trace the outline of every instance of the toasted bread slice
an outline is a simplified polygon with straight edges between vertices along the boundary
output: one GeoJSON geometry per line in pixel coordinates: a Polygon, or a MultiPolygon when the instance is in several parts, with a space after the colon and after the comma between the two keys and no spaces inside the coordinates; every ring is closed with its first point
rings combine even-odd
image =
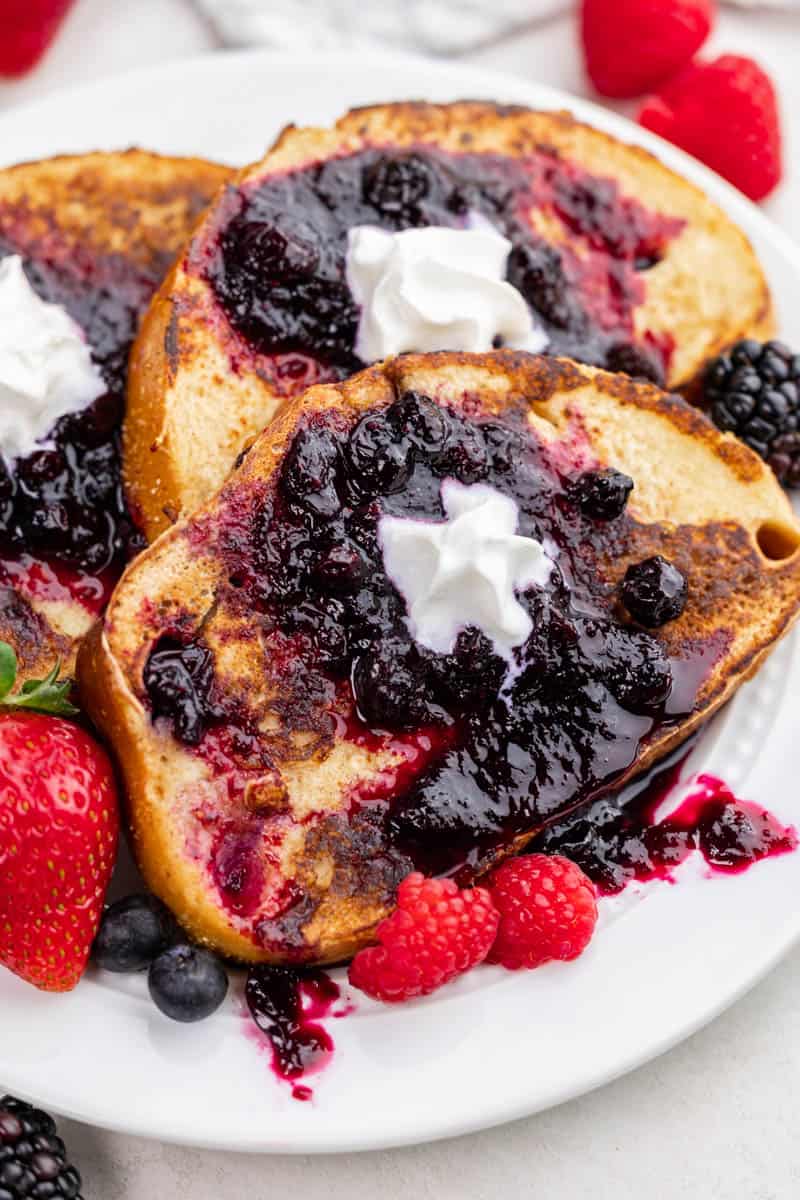
{"type": "MultiPolygon", "coordinates": [[[[654,387],[559,359],[501,351],[486,355],[403,356],[290,401],[254,443],[241,466],[198,512],[169,529],[127,569],[104,618],[84,642],[79,658],[79,686],[84,705],[115,750],[127,792],[133,847],[147,883],[174,911],[191,935],[223,953],[247,961],[333,961],[352,955],[390,909],[398,880],[415,865],[477,879],[493,862],[519,848],[541,827],[586,798],[619,783],[683,741],[735,692],[796,618],[800,601],[800,529],[784,494],[763,461],[683,401],[654,387]],[[689,581],[684,613],[653,633],[653,644],[671,657],[672,692],[659,718],[630,718],[619,707],[599,742],[574,714],[599,711],[572,695],[505,748],[499,771],[521,771],[517,783],[496,779],[480,786],[466,768],[460,739],[468,736],[462,723],[383,733],[355,712],[347,657],[336,678],[319,666],[341,606],[335,597],[321,602],[315,556],[327,554],[325,533],[283,523],[298,446],[329,435],[349,442],[342,461],[353,462],[353,428],[364,413],[388,420],[389,405],[430,398],[447,413],[447,429],[480,425],[499,450],[491,461],[508,477],[537,480],[520,511],[539,507],[539,535],[560,546],[562,578],[572,577],[571,620],[596,609],[610,637],[634,637],[620,608],[617,588],[626,566],[658,553],[675,562],[689,581]],[[574,513],[573,483],[588,467],[611,464],[636,481],[626,514],[606,523],[562,514],[574,513]],[[153,652],[186,654],[192,682],[166,679],[170,696],[204,706],[205,726],[175,725],[175,715],[153,713],[153,652]],[[286,626],[311,598],[316,607],[309,622],[286,626]],[[524,474],[527,451],[539,455],[533,476],[524,474]],[[635,729],[623,747],[621,730],[633,719],[635,729]],[[583,746],[585,768],[575,765],[576,747],[583,746]],[[525,755],[541,764],[537,782],[525,755]]],[[[417,458],[411,479],[378,503],[429,513],[417,458]]],[[[372,600],[381,552],[373,547],[355,599],[347,602],[379,623],[372,600]]],[[[369,500],[346,502],[347,546],[366,528],[369,500]]],[[[560,662],[558,625],[533,623],[545,639],[541,662],[560,662]]],[[[501,742],[516,719],[514,702],[494,730],[501,742]]],[[[569,688],[567,667],[536,667],[569,688]]],[[[463,474],[466,458],[441,459],[463,474]]],[[[454,680],[474,668],[468,655],[454,680]]]]}
{"type": "MultiPolygon", "coordinates": [[[[210,197],[229,173],[227,168],[201,159],[164,157],[139,150],[67,156],[23,164],[0,171],[0,255],[21,254],[32,285],[44,299],[65,305],[86,333],[107,374],[110,389],[124,389],[124,364],[141,315],[210,197]]],[[[109,579],[91,580],[89,572],[59,566],[58,559],[48,562],[4,545],[0,526],[0,639],[11,643],[19,657],[21,681],[47,672],[57,657],[72,670],[77,639],[90,627],[109,590],[109,579]]]]}
{"type": "MultiPolygon", "coordinates": [[[[315,355],[301,337],[250,336],[259,305],[272,295],[268,268],[246,297],[232,289],[232,304],[224,307],[212,279],[220,274],[221,240],[276,188],[271,218],[306,248],[317,243],[327,267],[310,270],[312,287],[322,275],[343,279],[344,238],[348,205],[359,223],[410,224],[457,220],[447,208],[478,203],[463,184],[438,207],[398,215],[397,179],[384,213],[352,198],[376,163],[434,154],[459,179],[476,170],[494,172],[494,191],[482,210],[520,247],[519,237],[534,238],[534,262],[528,274],[517,264],[514,277],[551,338],[550,352],[637,375],[643,374],[676,390],[692,384],[705,360],[743,336],[767,337],[773,330],[771,295],[746,237],[705,195],[645,152],[575,121],[569,114],[536,112],[479,102],[444,105],[398,103],[351,111],[331,129],[288,127],[262,161],[241,171],[219,196],[160,289],[144,321],[132,357],[125,439],[126,485],[133,514],[149,541],[181,515],[192,511],[220,486],[241,450],[271,419],[282,400],[316,380],[343,377],[353,338],[337,357],[315,355]],[[322,181],[312,198],[302,189],[311,178],[322,181]],[[367,163],[359,186],[358,162],[367,163]]],[[[343,313],[334,305],[318,336],[336,340],[343,313]]],[[[259,253],[252,240],[241,253],[259,253]]],[[[287,280],[289,293],[302,278],[287,280]]],[[[259,210],[252,222],[267,220],[259,210]]]]}

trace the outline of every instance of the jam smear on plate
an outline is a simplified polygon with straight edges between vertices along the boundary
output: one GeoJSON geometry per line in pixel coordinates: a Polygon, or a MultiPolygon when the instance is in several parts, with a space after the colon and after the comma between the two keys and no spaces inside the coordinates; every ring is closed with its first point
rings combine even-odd
{"type": "Polygon", "coordinates": [[[670,809],[669,801],[678,788],[680,773],[688,751],[683,746],[616,794],[608,795],[552,824],[530,845],[532,850],[565,855],[582,868],[603,895],[617,894],[633,880],[670,879],[675,869],[693,852],[699,852],[712,870],[729,873],[741,872],[764,858],[793,851],[799,842],[795,830],[758,805],[738,799],[723,781],[709,774],[699,774],[680,789],[686,793],[678,805],[670,809]],[[659,819],[659,810],[666,810],[669,814],[659,819]]]}
{"type": "Polygon", "coordinates": [[[277,1077],[293,1083],[292,1095],[296,1100],[309,1101],[313,1094],[309,1087],[295,1082],[300,1078],[323,1069],[333,1053],[333,1041],[319,1021],[331,1014],[331,1010],[340,997],[340,989],[327,973],[319,969],[300,972],[292,968],[262,965],[250,969],[245,987],[245,999],[252,1019],[269,1044],[272,1057],[272,1069],[277,1077]]]}

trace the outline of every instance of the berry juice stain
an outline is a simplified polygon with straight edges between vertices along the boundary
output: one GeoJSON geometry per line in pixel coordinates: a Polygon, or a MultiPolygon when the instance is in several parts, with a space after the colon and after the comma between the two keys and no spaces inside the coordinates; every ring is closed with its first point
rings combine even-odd
{"type": "Polygon", "coordinates": [[[630,882],[657,879],[673,880],[675,870],[694,852],[699,852],[713,872],[740,873],[762,859],[795,850],[798,843],[796,831],[759,805],[738,799],[721,779],[704,773],[683,782],[679,779],[687,754],[685,745],[619,792],[591,803],[550,826],[530,845],[529,850],[567,856],[584,870],[602,895],[619,894],[630,882]],[[676,807],[672,803],[679,789],[685,794],[676,807]]]}
{"type": "Polygon", "coordinates": [[[340,998],[340,988],[327,973],[319,969],[297,970],[293,968],[262,965],[250,968],[246,984],[245,997],[250,1016],[270,1047],[272,1071],[280,1079],[292,1083],[292,1098],[307,1102],[314,1096],[311,1088],[297,1081],[324,1068],[333,1054],[334,1046],[331,1036],[319,1022],[327,1016],[339,1016],[345,1013],[332,1013],[333,1006],[340,998]]]}

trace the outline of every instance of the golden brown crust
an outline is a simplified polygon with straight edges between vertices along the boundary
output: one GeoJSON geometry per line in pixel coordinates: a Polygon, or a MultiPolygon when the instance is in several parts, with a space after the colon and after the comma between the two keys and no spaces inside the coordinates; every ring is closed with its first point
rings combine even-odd
{"type": "MultiPolygon", "coordinates": [[[[83,700],[116,751],[128,792],[134,845],[144,877],[195,937],[238,959],[280,961],[288,943],[314,961],[335,961],[353,954],[390,907],[399,864],[382,849],[368,820],[353,821],[344,814],[350,789],[393,763],[391,752],[362,748],[320,725],[313,734],[302,708],[304,679],[295,698],[264,648],[256,617],[239,603],[211,533],[224,513],[236,514],[237,526],[265,493],[301,418],[332,408],[346,421],[408,389],[419,391],[457,408],[479,398],[481,410],[526,411],[533,431],[569,464],[585,454],[626,471],[637,480],[624,532],[603,552],[602,575],[613,585],[631,562],[658,551],[677,561],[690,580],[690,600],[682,616],[658,633],[666,648],[678,658],[704,658],[704,676],[692,717],[659,733],[635,764],[638,770],[681,741],[716,710],[755,669],[797,616],[800,597],[800,527],[769,469],[753,454],[680,401],[651,387],[562,360],[505,351],[486,355],[408,355],[371,368],[338,385],[319,386],[285,405],[220,492],[194,515],[169,530],[129,568],[109,607],[103,629],[97,628],[82,649],[79,673],[83,700]],[[263,715],[262,742],[273,764],[262,789],[255,779],[248,803],[264,805],[281,832],[279,857],[265,871],[272,888],[292,880],[303,902],[269,925],[283,949],[253,939],[252,927],[226,913],[204,864],[208,848],[194,824],[198,797],[213,811],[225,804],[206,762],[152,723],[143,701],[142,674],[149,651],[165,628],[203,631],[224,690],[263,715]],[[286,809],[290,824],[279,824],[286,809]]],[[[517,839],[517,849],[533,834],[532,830],[517,839]]]]}
{"type": "MultiPolygon", "coordinates": [[[[0,171],[0,252],[16,252],[31,260],[103,268],[103,277],[123,283],[130,278],[156,286],[219,185],[231,174],[227,167],[196,158],[170,158],[135,149],[119,152],[65,156],[17,165],[0,171]]],[[[73,670],[77,641],[92,624],[92,617],[78,602],[28,599],[18,590],[0,587],[0,639],[13,645],[19,658],[21,681],[45,673],[59,657],[67,673],[73,670]]]]}
{"type": "MultiPolygon", "coordinates": [[[[700,190],[674,174],[649,153],[579,123],[568,112],[539,112],[481,101],[464,101],[446,105],[412,102],[372,106],[347,112],[332,129],[286,127],[264,160],[241,171],[233,181],[233,187],[372,145],[402,146],[425,143],[449,150],[491,151],[518,157],[547,146],[598,176],[615,178],[623,191],[658,212],[686,220],[684,232],[673,241],[663,261],[648,272],[646,300],[635,312],[635,327],[676,339],[668,383],[673,388],[690,388],[704,362],[743,336],[767,337],[775,330],[769,288],[746,237],[700,190]]],[[[194,240],[162,286],[134,349],[125,439],[126,481],[131,503],[150,541],[179,514],[192,511],[221,484],[241,448],[265,426],[282,402],[260,359],[238,340],[219,311],[208,286],[191,266],[201,242],[194,240]],[[194,434],[187,446],[187,428],[194,434]]],[[[200,241],[223,220],[226,195],[222,191],[198,233],[200,241]]]]}

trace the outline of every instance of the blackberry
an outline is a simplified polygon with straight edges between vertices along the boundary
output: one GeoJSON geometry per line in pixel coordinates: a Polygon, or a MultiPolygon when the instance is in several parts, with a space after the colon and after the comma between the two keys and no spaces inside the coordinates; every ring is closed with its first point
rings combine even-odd
{"type": "Polygon", "coordinates": [[[666,382],[663,365],[659,360],[656,352],[644,347],[625,342],[614,344],[607,352],[605,365],[609,371],[628,375],[633,378],[651,382],[662,388],[666,382]]]}
{"type": "Polygon", "coordinates": [[[392,729],[413,729],[442,717],[442,712],[427,695],[424,664],[414,647],[397,638],[387,638],[371,650],[357,658],[353,664],[351,684],[354,698],[361,717],[369,726],[392,729]]]}
{"type": "Polygon", "coordinates": [[[363,178],[363,199],[383,215],[389,218],[412,220],[419,215],[418,205],[428,194],[431,181],[430,171],[426,162],[418,155],[412,153],[406,156],[380,158],[365,170],[363,178]]]}
{"type": "Polygon", "coordinates": [[[631,616],[643,626],[658,627],[680,616],[685,606],[688,593],[687,581],[680,570],[659,554],[628,567],[621,588],[622,600],[631,616]]]}
{"type": "Polygon", "coordinates": [[[0,1200],[81,1200],[81,1178],[79,1172],[68,1162],[63,1141],[57,1136],[55,1123],[49,1115],[27,1103],[5,1095],[0,1101],[0,1200]]]}
{"type": "Polygon", "coordinates": [[[523,242],[514,246],[509,256],[507,271],[507,279],[524,297],[530,306],[552,326],[560,330],[568,330],[576,321],[580,323],[580,314],[565,275],[561,255],[557,249],[543,242],[523,242]]]}
{"type": "Polygon", "coordinates": [[[633,480],[627,475],[613,468],[604,468],[586,472],[578,478],[572,488],[573,494],[582,513],[593,520],[607,521],[615,519],[622,515],[634,485],[633,480]]]}
{"type": "Polygon", "coordinates": [[[477,627],[467,627],[460,632],[451,653],[446,655],[432,655],[430,663],[430,676],[444,703],[456,711],[467,711],[485,707],[496,699],[508,668],[506,662],[496,654],[490,640],[477,627]]]}
{"type": "Polygon", "coordinates": [[[723,431],[734,433],[752,449],[767,461],[780,482],[787,487],[800,487],[800,357],[779,341],[759,342],[747,339],[738,343],[727,353],[712,360],[706,367],[703,389],[703,404],[715,425],[723,431]]]}

